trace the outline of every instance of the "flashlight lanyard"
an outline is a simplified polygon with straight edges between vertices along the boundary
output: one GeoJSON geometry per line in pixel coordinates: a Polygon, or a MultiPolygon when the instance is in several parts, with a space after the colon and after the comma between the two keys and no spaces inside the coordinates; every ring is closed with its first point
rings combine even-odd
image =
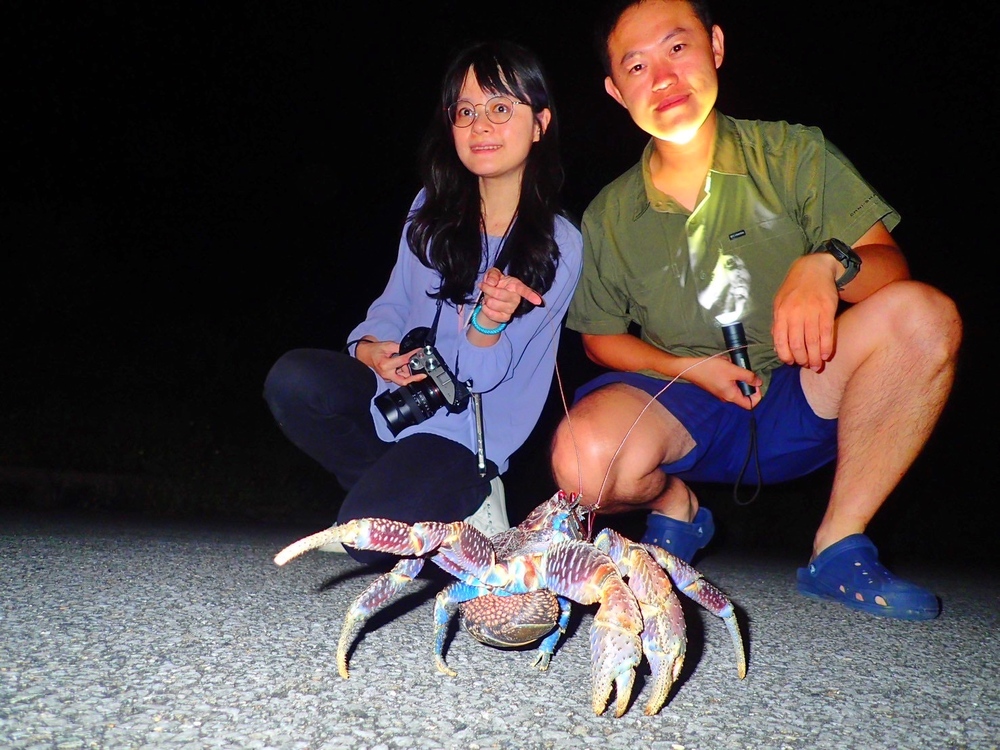
{"type": "Polygon", "coordinates": [[[762,483],[757,445],[757,424],[752,404],[750,410],[750,438],[748,452],[733,487],[733,499],[736,504],[743,506],[751,504],[758,496],[762,489],[762,483]],[[748,500],[740,500],[738,490],[745,472],[750,460],[753,455],[757,474],[757,486],[754,492],[748,500]]]}

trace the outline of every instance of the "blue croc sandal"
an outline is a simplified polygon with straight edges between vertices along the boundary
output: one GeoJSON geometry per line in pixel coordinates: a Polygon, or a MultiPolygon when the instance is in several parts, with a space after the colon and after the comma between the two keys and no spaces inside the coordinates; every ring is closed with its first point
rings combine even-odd
{"type": "Polygon", "coordinates": [[[715,529],[713,516],[707,508],[700,507],[691,523],[683,522],[658,513],[651,512],[648,517],[645,533],[641,539],[641,543],[659,546],[686,562],[690,562],[696,553],[707,545],[713,537],[715,529]]]}
{"type": "Polygon", "coordinates": [[[864,534],[855,534],[845,538],[822,551],[808,566],[797,570],[797,590],[808,597],[832,601],[873,615],[908,620],[926,620],[936,618],[940,612],[940,605],[936,596],[929,591],[895,576],[879,562],[877,548],[864,534]]]}

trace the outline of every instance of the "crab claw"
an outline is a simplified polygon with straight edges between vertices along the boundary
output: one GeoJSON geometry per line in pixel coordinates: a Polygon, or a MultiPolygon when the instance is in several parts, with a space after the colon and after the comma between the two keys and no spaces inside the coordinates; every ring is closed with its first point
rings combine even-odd
{"type": "Polygon", "coordinates": [[[659,712],[669,696],[672,687],[679,677],[683,667],[687,644],[686,627],[680,602],[674,592],[670,591],[667,595],[663,606],[652,606],[641,603],[645,625],[642,635],[643,651],[650,665],[652,680],[652,687],[650,697],[644,709],[646,715],[654,715],[659,712]]]}
{"type": "Polygon", "coordinates": [[[606,710],[613,687],[616,693],[615,717],[623,715],[629,704],[636,669],[642,658],[642,644],[639,636],[643,623],[638,601],[621,576],[613,560],[590,544],[582,541],[569,541],[553,545],[545,556],[543,570],[544,586],[557,594],[584,604],[601,603],[591,627],[592,673],[592,706],[595,714],[600,715],[606,710]]]}
{"type": "Polygon", "coordinates": [[[649,662],[652,676],[652,692],[644,710],[645,715],[655,715],[662,708],[682,670],[687,645],[686,628],[682,608],[669,577],[645,548],[610,529],[603,529],[595,540],[595,546],[604,551],[613,559],[638,601],[642,613],[643,625],[641,636],[643,652],[649,662]]]}

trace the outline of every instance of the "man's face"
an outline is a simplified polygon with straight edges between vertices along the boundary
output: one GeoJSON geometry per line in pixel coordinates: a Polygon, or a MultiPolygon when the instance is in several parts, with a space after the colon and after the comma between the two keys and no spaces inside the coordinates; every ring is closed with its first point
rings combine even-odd
{"type": "Polygon", "coordinates": [[[717,69],[723,60],[723,34],[717,25],[708,33],[688,3],[683,0],[647,0],[624,11],[607,42],[612,72],[605,82],[607,92],[627,109],[637,125],[655,138],[676,143],[688,143],[714,108],[718,90],[717,69]]]}

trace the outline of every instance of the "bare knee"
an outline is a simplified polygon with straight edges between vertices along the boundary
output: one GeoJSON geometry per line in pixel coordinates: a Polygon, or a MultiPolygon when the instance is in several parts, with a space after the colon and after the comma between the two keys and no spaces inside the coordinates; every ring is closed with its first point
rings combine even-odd
{"type": "Polygon", "coordinates": [[[593,486],[600,472],[595,467],[608,466],[612,457],[604,442],[599,439],[599,429],[584,415],[571,411],[569,418],[564,418],[555,430],[551,444],[551,465],[553,477],[559,488],[584,494],[588,496],[594,492],[593,486]]]}
{"type": "Polygon", "coordinates": [[[901,281],[888,286],[879,293],[885,293],[891,324],[888,330],[916,356],[922,355],[932,361],[945,363],[955,359],[961,344],[963,335],[963,324],[957,306],[951,298],[936,288],[921,282],[913,281],[901,281]]]}
{"type": "Polygon", "coordinates": [[[665,408],[640,389],[621,384],[604,386],[581,400],[557,428],[552,441],[551,462],[554,479],[563,490],[581,492],[584,503],[601,501],[611,508],[634,505],[640,507],[662,491],[665,481],[660,465],[678,457],[672,454],[678,450],[690,450],[691,438],[665,408]]]}

